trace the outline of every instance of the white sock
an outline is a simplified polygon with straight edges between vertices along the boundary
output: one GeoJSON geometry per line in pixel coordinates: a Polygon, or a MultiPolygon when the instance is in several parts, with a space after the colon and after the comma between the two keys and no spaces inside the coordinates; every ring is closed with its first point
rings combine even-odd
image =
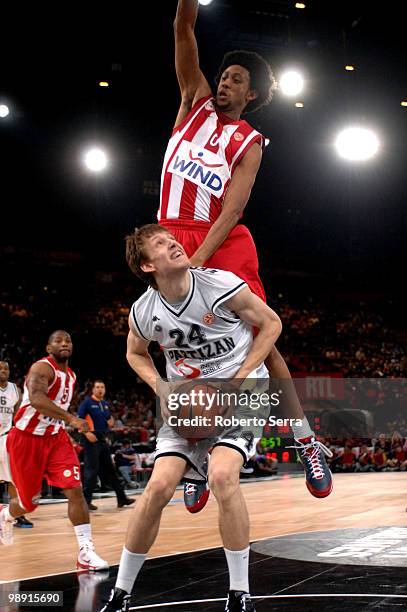
{"type": "Polygon", "coordinates": [[[311,430],[307,417],[304,415],[301,420],[303,422],[300,426],[292,424],[292,430],[294,434],[295,439],[298,440],[305,438],[311,437],[315,437],[315,433],[311,430]]]}
{"type": "Polygon", "coordinates": [[[115,587],[125,590],[129,595],[133,588],[134,583],[141,568],[144,563],[146,556],[146,554],[133,553],[129,551],[124,547],[123,548],[115,587]]]}
{"type": "Polygon", "coordinates": [[[224,548],[228,566],[230,583],[230,590],[249,592],[249,585],[248,570],[250,546],[240,551],[234,551],[224,548]]]}
{"type": "Polygon", "coordinates": [[[88,524],[83,524],[75,526],[74,527],[75,532],[77,539],[79,548],[80,548],[86,543],[92,541],[92,538],[91,527],[90,523],[86,523],[88,524]]]}
{"type": "Polygon", "coordinates": [[[9,509],[9,506],[5,506],[2,511],[4,518],[7,522],[14,522],[15,518],[11,516],[9,509]]]}

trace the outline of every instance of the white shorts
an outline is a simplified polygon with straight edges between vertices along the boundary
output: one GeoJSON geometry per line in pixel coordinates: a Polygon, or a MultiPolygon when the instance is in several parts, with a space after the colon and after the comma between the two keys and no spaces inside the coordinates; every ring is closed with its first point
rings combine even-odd
{"type": "Polygon", "coordinates": [[[5,435],[0,436],[0,481],[12,482],[9,458],[6,447],[7,434],[3,434],[5,435]]]}
{"type": "Polygon", "coordinates": [[[155,461],[158,457],[169,456],[178,456],[186,460],[189,467],[185,473],[184,478],[189,481],[199,481],[206,480],[206,475],[202,468],[210,448],[218,446],[226,446],[235,450],[241,454],[244,464],[255,452],[256,446],[261,436],[255,438],[255,434],[251,431],[244,431],[240,428],[228,428],[220,437],[208,439],[203,439],[195,443],[192,443],[182,437],[172,428],[165,423],[158,432],[157,442],[155,456],[155,461]]]}

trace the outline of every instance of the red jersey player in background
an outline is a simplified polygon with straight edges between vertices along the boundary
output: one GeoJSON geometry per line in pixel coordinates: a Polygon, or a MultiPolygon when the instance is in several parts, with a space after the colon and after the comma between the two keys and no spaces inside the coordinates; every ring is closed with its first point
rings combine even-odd
{"type": "Polygon", "coordinates": [[[13,520],[27,512],[33,512],[38,505],[41,494],[42,482],[45,477],[49,484],[61,488],[68,499],[68,516],[73,525],[78,542],[79,550],[76,568],[93,570],[106,569],[109,564],[96,554],[92,540],[89,512],[82,490],[80,475],[80,466],[77,455],[65,430],[65,423],[82,432],[90,430],[86,420],[73,416],[68,411],[77,377],[67,364],[72,353],[73,347],[70,335],[66,331],[58,330],[50,335],[46,349],[49,354],[32,365],[26,379],[21,405],[15,417],[15,426],[8,435],[7,448],[10,458],[11,474],[17,493],[17,498],[12,499],[9,506],[3,507],[0,511],[0,538],[3,544],[13,544],[13,520]]]}
{"type": "MultiPolygon", "coordinates": [[[[181,94],[181,103],[164,159],[161,180],[161,199],[157,217],[160,224],[167,228],[183,246],[193,266],[203,266],[231,271],[247,282],[251,290],[265,301],[265,293],[258,271],[258,259],[255,244],[247,227],[239,223],[248,200],[261,162],[264,137],[241,118],[243,112],[251,112],[270,102],[276,83],[269,64],[257,53],[245,51],[233,51],[225,55],[217,75],[217,90],[215,96],[200,68],[197,43],[194,32],[198,9],[198,0],[179,0],[174,24],[175,40],[175,66],[181,94]]],[[[332,491],[332,477],[324,456],[330,451],[316,440],[300,404],[287,366],[278,349],[275,346],[265,362],[271,378],[278,381],[279,388],[283,388],[280,405],[290,418],[302,420],[302,426],[293,426],[293,433],[304,468],[308,490],[316,497],[326,497],[332,491]]],[[[208,496],[203,483],[186,484],[184,497],[187,508],[193,513],[203,508],[202,496],[208,496]]]]}

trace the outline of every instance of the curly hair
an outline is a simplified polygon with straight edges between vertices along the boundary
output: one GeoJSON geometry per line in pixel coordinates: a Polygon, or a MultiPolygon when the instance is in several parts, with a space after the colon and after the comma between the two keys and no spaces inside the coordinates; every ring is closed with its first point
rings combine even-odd
{"type": "Polygon", "coordinates": [[[244,67],[250,73],[250,88],[255,90],[258,94],[256,99],[250,101],[244,109],[244,114],[256,111],[263,106],[269,104],[277,87],[277,83],[270,66],[265,59],[255,52],[240,50],[235,50],[225,54],[215,79],[216,85],[218,85],[224,71],[231,65],[238,65],[244,67]]]}
{"type": "Polygon", "coordinates": [[[135,228],[134,232],[125,237],[126,247],[126,260],[130,268],[135,275],[155,289],[158,288],[152,272],[145,273],[142,269],[141,264],[148,259],[145,249],[145,239],[147,239],[159,232],[163,232],[170,233],[165,228],[157,224],[147,224],[139,228],[135,228]]]}

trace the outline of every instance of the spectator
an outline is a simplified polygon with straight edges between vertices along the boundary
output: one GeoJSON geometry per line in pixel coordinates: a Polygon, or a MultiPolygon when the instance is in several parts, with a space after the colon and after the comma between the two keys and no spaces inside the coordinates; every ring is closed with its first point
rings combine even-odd
{"type": "Polygon", "coordinates": [[[355,471],[356,460],[356,456],[352,449],[352,447],[348,442],[345,446],[343,453],[341,457],[340,465],[343,472],[351,472],[355,471]]]}
{"type": "Polygon", "coordinates": [[[99,473],[101,481],[108,481],[112,486],[117,496],[118,508],[134,503],[135,500],[127,497],[117,475],[112,460],[109,446],[107,442],[106,435],[113,423],[108,402],[104,398],[106,390],[104,382],[100,380],[95,380],[92,387],[92,394],[83,400],[77,414],[89,421],[90,431],[83,435],[84,449],[84,495],[90,511],[98,508],[91,502],[99,473]]]}
{"type": "Polygon", "coordinates": [[[386,471],[401,471],[399,470],[405,471],[407,467],[406,453],[403,449],[400,443],[398,443],[393,448],[386,463],[386,471]]]}
{"type": "Polygon", "coordinates": [[[382,449],[385,454],[389,453],[391,449],[391,444],[389,440],[386,440],[386,436],[384,433],[380,433],[382,434],[379,434],[378,439],[375,444],[374,448],[375,452],[378,448],[382,449]]]}
{"type": "Polygon", "coordinates": [[[382,445],[379,445],[375,451],[373,455],[373,460],[374,470],[377,471],[383,471],[386,467],[387,457],[385,453],[382,445]]]}
{"type": "Polygon", "coordinates": [[[122,439],[122,447],[116,451],[115,456],[115,463],[119,471],[126,483],[130,488],[137,488],[139,487],[138,483],[132,481],[131,474],[134,473],[134,468],[136,464],[136,456],[134,448],[132,448],[128,439],[122,439]]]}
{"type": "Polygon", "coordinates": [[[363,472],[374,471],[373,465],[372,454],[367,445],[362,445],[360,448],[359,455],[357,459],[355,467],[355,471],[359,472],[363,472]]]}

